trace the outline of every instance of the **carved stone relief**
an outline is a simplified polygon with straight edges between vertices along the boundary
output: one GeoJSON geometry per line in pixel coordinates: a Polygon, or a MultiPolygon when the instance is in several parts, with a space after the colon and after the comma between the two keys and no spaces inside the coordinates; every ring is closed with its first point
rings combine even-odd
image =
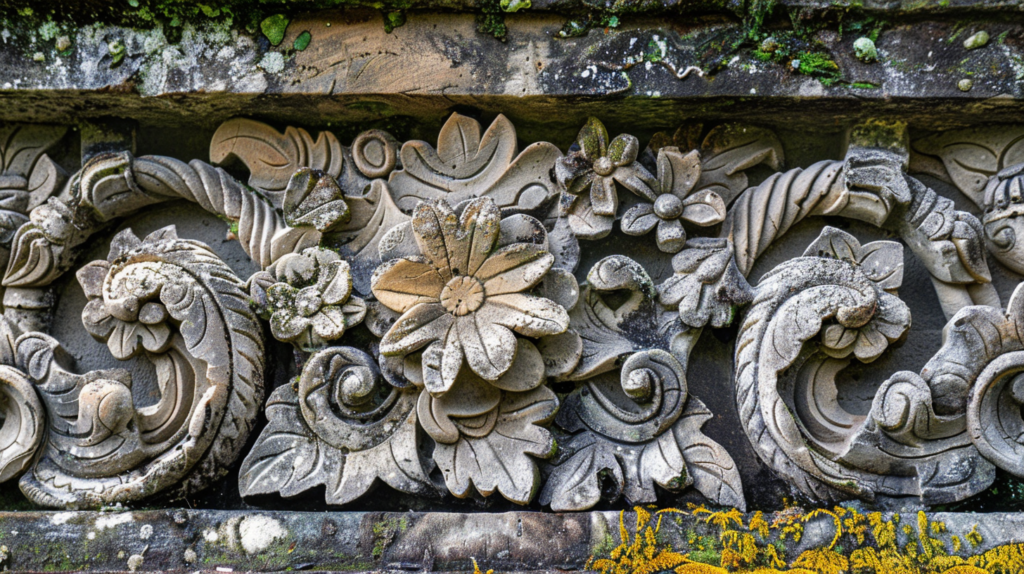
{"type": "Polygon", "coordinates": [[[904,125],[873,121],[853,129],[845,156],[783,171],[783,146],[771,130],[738,124],[690,125],[653,137],[645,148],[628,133],[612,137],[599,119],[589,119],[565,155],[549,142],[519,147],[512,123],[500,114],[486,129],[469,117],[453,114],[441,129],[436,146],[371,129],[344,146],[335,135],[235,118],[220,126],[210,143],[210,160],[247,169],[248,184],[204,161],[114,153],[91,158],[61,188],[65,172],[43,153],[64,136],[64,128],[14,127],[3,151],[0,246],[10,244],[0,329],[0,481],[18,477],[25,495],[41,506],[76,508],[191,494],[213,482],[241,457],[240,494],[294,496],[322,485],[327,505],[351,504],[380,483],[415,496],[501,497],[522,505],[536,501],[557,511],[584,510],[604,499],[642,505],[690,487],[714,503],[745,508],[744,486],[731,453],[703,429],[714,416],[688,384],[692,352],[702,337],[736,327],[732,378],[714,382],[734,397],[742,428],[758,457],[801,496],[817,501],[913,496],[925,505],[963,500],[990,486],[997,467],[1024,477],[1023,296],[1015,292],[1004,310],[992,277],[1024,272],[1019,245],[1024,166],[1017,127],[938,134],[910,142],[904,125]],[[866,412],[850,410],[840,397],[840,374],[854,362],[871,364],[907,339],[913,318],[899,294],[909,256],[926,269],[948,323],[942,346],[925,365],[893,370],[873,393],[866,412]],[[129,228],[113,236],[106,261],[79,261],[90,238],[148,207],[182,198],[221,218],[260,271],[239,278],[209,246],[164,228],[139,240],[129,228]],[[145,361],[154,368],[159,399],[151,404],[139,399],[127,368],[77,372],[74,360],[47,331],[57,300],[50,286],[72,268],[86,299],[81,326],[119,361],[145,361]],[[802,221],[828,217],[802,254],[755,275],[755,264],[802,221]],[[265,333],[291,348],[299,375],[264,397],[265,333]],[[910,172],[954,183],[978,208],[981,218],[963,210],[910,172]],[[889,239],[865,243],[840,227],[847,220],[878,227],[889,239]],[[616,233],[615,252],[597,258],[583,251],[616,233]],[[249,453],[241,452],[262,408],[268,421],[249,453]]]}

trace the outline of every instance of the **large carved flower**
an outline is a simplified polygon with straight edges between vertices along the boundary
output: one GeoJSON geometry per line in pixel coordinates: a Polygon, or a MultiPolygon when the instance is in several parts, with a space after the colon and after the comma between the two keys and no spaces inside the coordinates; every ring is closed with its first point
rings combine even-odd
{"type": "Polygon", "coordinates": [[[590,118],[579,134],[568,155],[557,160],[555,167],[556,178],[564,190],[561,197],[562,211],[568,216],[570,225],[577,236],[592,239],[604,237],[610,232],[618,207],[617,182],[639,196],[653,202],[657,199],[653,190],[657,185],[655,177],[636,161],[639,149],[638,138],[625,134],[619,135],[609,142],[608,132],[599,120],[590,118]]]}
{"type": "Polygon", "coordinates": [[[320,248],[309,248],[298,254],[288,254],[280,258],[270,269],[256,274],[250,281],[250,290],[255,307],[263,318],[269,320],[272,334],[278,340],[292,343],[303,350],[312,351],[325,347],[327,342],[340,338],[345,330],[361,322],[367,309],[362,299],[352,296],[352,280],[348,263],[335,252],[320,248]]]}
{"type": "Polygon", "coordinates": [[[568,315],[560,305],[548,299],[527,293],[541,281],[555,260],[544,244],[517,242],[498,247],[502,230],[500,210],[490,198],[479,198],[468,203],[459,217],[445,201],[418,204],[410,227],[421,255],[392,259],[379,266],[371,281],[372,292],[383,305],[401,314],[382,339],[379,350],[386,356],[405,356],[423,349],[423,383],[431,393],[442,394],[452,387],[464,362],[482,379],[495,384],[509,369],[517,356],[517,340],[514,332],[531,338],[559,334],[568,328],[568,315]]]}
{"type": "Polygon", "coordinates": [[[659,152],[657,162],[658,197],[652,202],[642,202],[628,210],[622,218],[622,232],[631,235],[645,235],[657,226],[656,239],[659,249],[668,253],[676,253],[682,249],[687,237],[683,222],[703,227],[714,225],[723,221],[726,215],[725,205],[721,197],[713,191],[707,189],[692,193],[701,176],[701,161],[699,152],[694,150],[684,155],[676,147],[663,147],[659,152]]]}

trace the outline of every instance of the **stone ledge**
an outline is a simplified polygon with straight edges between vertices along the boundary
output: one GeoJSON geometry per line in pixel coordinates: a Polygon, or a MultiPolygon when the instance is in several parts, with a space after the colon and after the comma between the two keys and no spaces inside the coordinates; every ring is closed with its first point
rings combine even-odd
{"type": "MultiPolygon", "coordinates": [[[[157,511],[90,512],[0,512],[0,539],[4,569],[16,571],[72,571],[111,572],[131,570],[269,571],[292,570],[343,571],[473,571],[474,559],[481,570],[536,572],[580,570],[601,565],[591,559],[608,559],[619,542],[620,512],[589,512],[570,514],[527,512],[485,513],[425,513],[230,511],[172,509],[157,511]]],[[[641,531],[661,525],[653,546],[641,540],[639,547],[680,554],[711,562],[731,561],[727,531],[750,536],[757,554],[772,545],[791,566],[808,553],[827,551],[848,559],[859,549],[895,548],[903,554],[914,544],[929,544],[935,556],[946,554],[964,557],[1014,553],[1024,556],[1020,543],[1024,516],[1018,513],[904,513],[859,513],[853,506],[807,512],[794,508],[771,514],[712,511],[699,506],[686,512],[669,510],[640,517],[641,531]],[[878,534],[891,526],[894,543],[880,542],[878,534]],[[836,537],[837,523],[844,524],[836,537]]],[[[625,512],[620,516],[631,542],[635,540],[637,513],[625,512]]],[[[741,562],[731,571],[745,571],[741,562]]]]}

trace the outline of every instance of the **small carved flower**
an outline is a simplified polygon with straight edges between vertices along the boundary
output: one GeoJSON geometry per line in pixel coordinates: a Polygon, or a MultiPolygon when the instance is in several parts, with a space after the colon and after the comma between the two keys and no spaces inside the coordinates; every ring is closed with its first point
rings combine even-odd
{"type": "MultiPolygon", "coordinates": [[[[822,332],[822,352],[837,358],[844,358],[852,354],[859,360],[866,363],[877,359],[889,345],[903,337],[909,328],[911,319],[909,307],[894,294],[903,282],[903,244],[891,241],[875,241],[862,246],[854,236],[835,228],[826,227],[819,236],[807,249],[803,255],[838,259],[851,263],[879,289],[877,308],[870,319],[858,327],[849,327],[839,323],[828,325],[822,332]]],[[[855,318],[846,318],[846,324],[856,323],[855,318]]]]}
{"type": "Polygon", "coordinates": [[[443,394],[452,387],[464,362],[481,378],[494,384],[509,370],[517,356],[518,342],[513,332],[530,337],[560,334],[568,328],[568,315],[562,307],[549,299],[528,294],[544,277],[555,261],[544,243],[512,243],[499,247],[499,237],[502,233],[500,211],[492,199],[480,198],[469,202],[459,217],[446,202],[419,203],[410,226],[421,255],[393,259],[382,264],[375,272],[371,281],[372,292],[383,305],[402,314],[383,337],[379,347],[384,356],[406,356],[423,348],[423,381],[429,392],[443,394]]]}
{"type": "Polygon", "coordinates": [[[557,160],[555,167],[556,178],[564,190],[561,197],[562,212],[567,214],[574,232],[581,237],[595,239],[605,236],[610,232],[618,206],[616,182],[640,196],[653,202],[657,199],[653,189],[657,184],[653,176],[636,160],[639,149],[638,139],[633,136],[624,134],[617,136],[609,143],[607,130],[599,120],[590,118],[579,134],[568,155],[557,160]]]}
{"type": "Polygon", "coordinates": [[[282,257],[267,271],[257,273],[250,281],[250,291],[256,308],[263,318],[269,320],[272,334],[280,341],[293,343],[302,350],[311,351],[325,347],[327,342],[340,338],[345,330],[361,322],[367,309],[362,299],[352,296],[352,280],[348,263],[335,252],[320,248],[309,248],[298,254],[289,254],[282,257]]]}
{"type": "Polygon", "coordinates": [[[630,235],[644,235],[657,227],[656,239],[659,249],[668,253],[676,253],[682,249],[686,240],[686,233],[682,225],[683,221],[703,227],[714,225],[724,220],[726,213],[725,204],[718,194],[710,190],[704,190],[692,193],[701,176],[701,164],[699,151],[693,150],[684,156],[677,147],[663,147],[659,152],[657,162],[658,170],[658,197],[651,203],[643,202],[629,209],[623,217],[622,224],[623,232],[630,235]]]}

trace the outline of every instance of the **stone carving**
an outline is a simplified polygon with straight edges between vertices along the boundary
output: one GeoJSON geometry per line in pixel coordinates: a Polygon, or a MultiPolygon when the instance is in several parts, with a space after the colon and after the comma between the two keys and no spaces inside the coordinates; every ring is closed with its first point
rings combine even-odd
{"type": "Polygon", "coordinates": [[[239,489],[243,496],[272,493],[290,497],[318,485],[326,486],[325,500],[329,504],[345,504],[364,494],[379,480],[402,492],[425,495],[437,492],[428,475],[433,466],[420,455],[420,441],[417,431],[417,391],[395,389],[383,383],[374,358],[361,351],[347,347],[331,347],[313,354],[306,363],[297,385],[285,385],[278,388],[269,397],[266,408],[269,423],[241,465],[239,489]]]}
{"type": "Polygon", "coordinates": [[[179,496],[195,491],[222,475],[243,446],[262,396],[263,346],[257,319],[248,307],[242,283],[208,247],[198,242],[178,239],[173,228],[164,228],[140,241],[127,229],[113,239],[108,260],[92,262],[77,273],[89,301],[83,312],[83,325],[119,359],[143,357],[154,365],[161,398],[156,404],[136,407],[130,375],[122,369],[75,374],[58,341],[42,333],[28,333],[17,338],[16,365],[33,381],[48,409],[48,440],[40,457],[21,480],[21,488],[32,501],[45,506],[90,507],[134,500],[175,490],[179,496]]]}
{"type": "Polygon", "coordinates": [[[1024,232],[1021,185],[1024,180],[1024,147],[1021,143],[1022,126],[999,126],[995,127],[953,131],[931,136],[915,142],[915,149],[926,157],[935,156],[942,160],[939,169],[926,169],[925,172],[953,183],[983,211],[982,220],[986,249],[999,261],[1017,273],[1024,273],[1024,244],[1017,240],[1024,232]]]}
{"type": "Polygon", "coordinates": [[[630,235],[643,235],[656,228],[656,238],[659,249],[669,253],[676,253],[682,249],[686,239],[686,233],[682,225],[683,221],[699,226],[705,227],[721,223],[726,217],[725,204],[717,193],[707,190],[691,194],[700,179],[701,167],[699,153],[694,150],[684,156],[678,148],[664,147],[658,151],[657,166],[657,199],[652,203],[642,202],[631,208],[623,215],[622,226],[623,232],[630,235]]]}
{"type": "MultiPolygon", "coordinates": [[[[630,135],[622,134],[609,141],[609,135],[603,124],[595,118],[590,118],[579,134],[575,143],[567,155],[556,162],[555,171],[559,183],[564,189],[561,196],[561,205],[572,230],[578,237],[586,239],[599,239],[609,234],[618,209],[619,200],[616,183],[653,203],[657,201],[657,197],[653,189],[658,187],[658,182],[648,170],[636,161],[639,151],[638,139],[630,135]]],[[[669,177],[687,178],[685,173],[674,174],[669,177]]],[[[681,188],[686,185],[680,180],[681,188]]]]}
{"type": "Polygon", "coordinates": [[[673,325],[663,329],[663,312],[655,306],[656,288],[641,266],[624,256],[611,256],[597,263],[588,273],[587,283],[569,317],[582,340],[582,359],[566,378],[584,381],[567,398],[555,421],[558,427],[573,434],[559,439],[559,450],[540,500],[555,510],[581,510],[595,505],[602,496],[600,476],[607,475],[614,485],[613,500],[623,495],[630,504],[656,502],[655,484],[673,492],[692,485],[715,503],[746,507],[738,472],[729,454],[699,430],[712,415],[696,397],[688,397],[686,381],[686,361],[704,323],[692,328],[673,325]],[[603,300],[601,295],[625,289],[631,295],[614,310],[603,300]]]}
{"type": "Polygon", "coordinates": [[[469,199],[484,197],[492,199],[498,207],[530,211],[542,208],[557,195],[558,191],[550,175],[551,166],[562,154],[556,147],[544,142],[534,143],[519,153],[514,126],[500,114],[482,136],[478,121],[457,114],[452,115],[441,129],[436,149],[421,141],[406,142],[402,147],[400,154],[402,169],[392,173],[388,181],[396,203],[404,211],[412,211],[420,201],[431,201],[443,198],[453,207],[469,199]]]}
{"type": "MultiPolygon", "coordinates": [[[[422,384],[430,393],[441,394],[450,391],[464,364],[477,376],[507,391],[526,391],[540,383],[522,388],[501,378],[532,343],[518,340],[514,333],[533,338],[561,334],[568,328],[569,317],[563,308],[552,300],[526,293],[541,281],[555,260],[547,250],[547,237],[539,221],[523,215],[505,223],[495,202],[486,197],[470,201],[458,216],[445,201],[418,204],[411,223],[395,229],[381,242],[395,245],[372,278],[372,294],[385,306],[401,315],[382,338],[380,347],[382,355],[399,360],[422,349],[422,384]],[[415,254],[403,256],[399,238],[404,236],[407,244],[414,240],[415,254]],[[517,241],[518,235],[531,235],[533,242],[517,241]]],[[[526,351],[533,359],[530,364],[544,371],[538,352],[526,351]]]]}
{"type": "Polygon", "coordinates": [[[1018,128],[950,132],[919,140],[910,154],[903,124],[871,121],[852,130],[845,158],[782,171],[782,144],[770,130],[739,124],[681,126],[673,135],[656,134],[645,149],[628,133],[611,138],[600,121],[590,118],[566,155],[543,141],[520,150],[512,123],[500,114],[485,131],[475,119],[453,113],[433,145],[370,129],[343,146],[335,135],[232,118],[219,127],[210,144],[211,163],[242,163],[249,171],[248,187],[206,162],[119,153],[91,158],[58,195],[64,172],[43,153],[63,137],[63,128],[12,128],[0,158],[0,242],[11,241],[0,325],[0,480],[21,475],[21,487],[32,500],[46,506],[84,507],[194,492],[226,472],[255,422],[262,394],[263,318],[274,338],[292,345],[301,376],[273,391],[266,405],[267,425],[242,463],[238,486],[243,497],[292,496],[323,485],[327,504],[349,504],[381,484],[416,496],[503,497],[518,504],[538,500],[555,511],[588,509],[604,498],[642,505],[691,486],[717,505],[746,506],[736,463],[702,428],[713,415],[688,388],[689,356],[707,326],[718,336],[739,317],[733,381],[741,424],[761,459],[805,497],[819,501],[894,496],[934,504],[963,500],[991,484],[996,467],[1024,477],[1024,393],[1017,389],[1024,347],[1019,331],[1024,298],[1015,295],[1004,312],[984,251],[1015,272],[1024,271],[1016,240],[1024,183],[1018,128]],[[943,345],[921,371],[895,370],[875,392],[866,411],[850,412],[839,398],[838,376],[854,361],[870,364],[906,337],[912,318],[896,293],[903,281],[904,246],[926,267],[948,321],[943,345]],[[163,228],[140,241],[128,230],[112,239],[109,259],[82,265],[76,258],[94,234],[144,208],[186,198],[228,221],[229,233],[261,269],[244,283],[208,247],[163,228]],[[160,399],[143,407],[125,368],[77,373],[71,360],[46,330],[56,298],[48,287],[73,268],[85,293],[82,326],[118,359],[152,362],[160,399]],[[803,253],[747,283],[757,260],[800,221],[817,216],[865,221],[900,240],[861,244],[852,234],[827,226],[803,253]],[[905,172],[915,169],[956,184],[983,212],[980,220],[905,172]],[[617,253],[590,254],[579,243],[621,232],[624,243],[597,242],[617,253]],[[777,171],[750,187],[753,167],[777,171]],[[584,276],[575,270],[583,256],[594,263],[584,276]]]}
{"type": "Polygon", "coordinates": [[[802,257],[784,263],[762,278],[740,330],[736,358],[737,403],[746,431],[763,459],[806,495],[819,500],[837,500],[851,494],[872,500],[877,494],[920,497],[925,503],[948,502],[970,496],[987,487],[994,477],[989,464],[981,458],[966,435],[963,415],[941,413],[926,382],[912,373],[896,373],[877,392],[867,417],[849,414],[836,400],[835,376],[853,357],[865,363],[876,359],[889,345],[903,337],[910,323],[909,308],[892,293],[902,282],[902,246],[894,242],[878,242],[862,246],[847,233],[827,227],[802,257]],[[820,334],[820,342],[815,346],[806,343],[820,334]]]}
{"type": "Polygon", "coordinates": [[[352,295],[352,280],[348,264],[336,252],[315,247],[304,250],[301,254],[293,253],[287,254],[274,263],[268,271],[259,272],[250,278],[249,289],[254,306],[262,318],[269,321],[272,334],[278,340],[295,344],[300,350],[311,351],[325,347],[328,343],[341,337],[345,331],[361,322],[366,312],[365,301],[352,295]]]}

